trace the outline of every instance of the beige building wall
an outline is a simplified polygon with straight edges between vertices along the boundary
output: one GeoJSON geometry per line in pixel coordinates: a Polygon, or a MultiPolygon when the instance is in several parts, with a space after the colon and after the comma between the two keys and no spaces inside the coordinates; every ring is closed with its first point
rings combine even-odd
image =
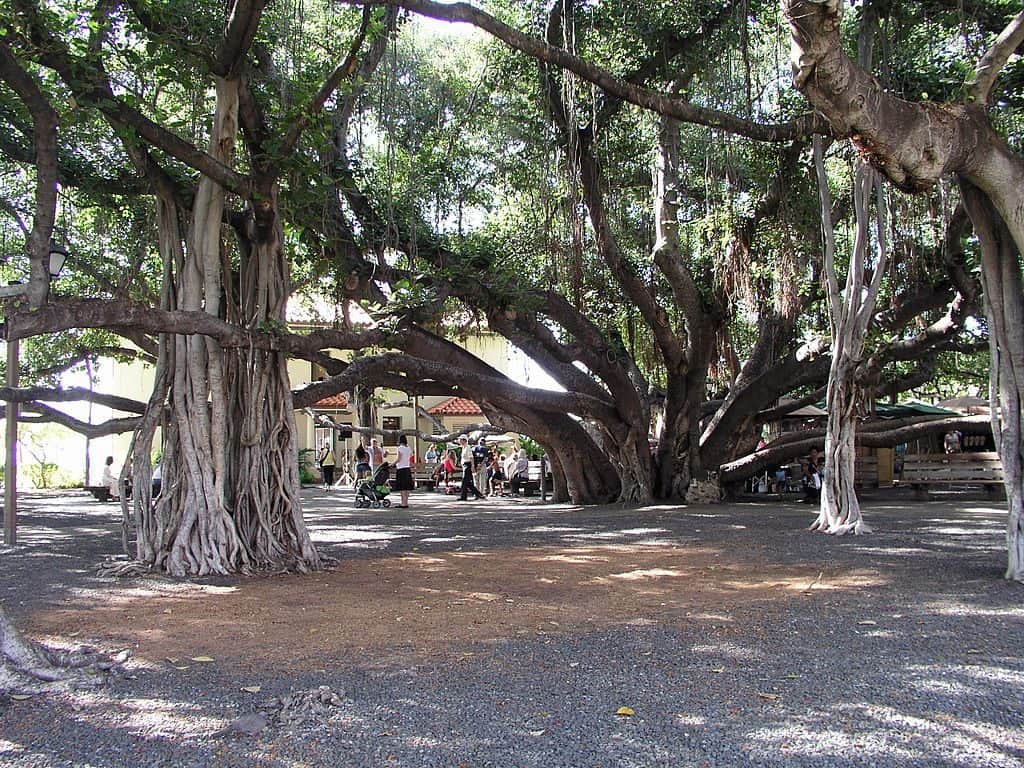
{"type": "MultiPolygon", "coordinates": [[[[138,362],[124,363],[104,360],[97,368],[97,391],[123,396],[146,402],[151,394],[154,372],[152,366],[138,362]]],[[[496,334],[487,332],[456,339],[457,343],[500,372],[508,373],[513,350],[507,340],[496,334]]],[[[401,429],[417,428],[431,432],[429,422],[421,417],[416,424],[414,405],[396,405],[410,400],[404,393],[383,389],[379,394],[383,403],[378,409],[378,426],[383,426],[384,417],[398,418],[401,429]]],[[[96,484],[101,476],[105,457],[112,454],[115,458],[115,465],[120,466],[127,456],[131,440],[130,434],[93,440],[90,446],[91,472],[90,482],[96,484]]],[[[299,389],[318,380],[317,367],[308,361],[289,360],[288,373],[293,389],[299,389]]],[[[295,411],[298,449],[315,448],[317,441],[317,430],[312,418],[303,411],[295,411]]],[[[445,418],[444,423],[453,431],[482,420],[480,416],[454,416],[445,418]]],[[[84,440],[68,432],[70,453],[78,452],[81,456],[79,475],[84,472],[84,440]],[[70,442],[76,442],[77,448],[71,448],[70,442]]],[[[93,407],[93,423],[127,415],[107,408],[93,407]]],[[[417,398],[418,406],[428,409],[446,400],[447,395],[417,398]]],[[[427,446],[416,441],[412,447],[420,458],[426,452],[427,446]]],[[[339,449],[345,446],[354,450],[355,440],[340,441],[339,449]]],[[[354,413],[350,421],[358,423],[354,413]]],[[[334,353],[341,358],[345,353],[334,353]]]]}

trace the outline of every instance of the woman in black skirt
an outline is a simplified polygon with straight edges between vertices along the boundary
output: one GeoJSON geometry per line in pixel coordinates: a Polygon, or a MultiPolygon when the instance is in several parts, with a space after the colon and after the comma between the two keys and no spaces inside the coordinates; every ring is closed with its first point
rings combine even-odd
{"type": "Polygon", "coordinates": [[[411,449],[408,447],[406,435],[400,435],[397,450],[397,458],[395,463],[396,471],[396,477],[394,487],[401,495],[401,501],[400,508],[408,508],[409,493],[414,487],[411,465],[412,457],[411,449]]]}

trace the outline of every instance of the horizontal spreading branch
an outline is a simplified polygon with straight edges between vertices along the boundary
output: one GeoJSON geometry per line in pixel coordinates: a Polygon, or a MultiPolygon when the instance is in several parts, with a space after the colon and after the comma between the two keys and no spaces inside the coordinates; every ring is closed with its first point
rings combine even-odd
{"type": "Polygon", "coordinates": [[[526,408],[563,414],[568,413],[612,420],[617,417],[614,405],[608,401],[579,393],[542,390],[522,386],[500,375],[489,375],[403,354],[387,353],[378,356],[361,358],[351,363],[347,370],[334,379],[339,391],[351,389],[366,381],[374,381],[381,373],[402,374],[407,377],[412,388],[424,379],[445,382],[478,402],[504,400],[526,408]]]}
{"type": "Polygon", "coordinates": [[[324,414],[317,418],[318,426],[328,426],[337,431],[351,432],[363,435],[372,435],[391,438],[396,438],[402,436],[417,438],[422,441],[441,444],[457,441],[459,437],[473,433],[477,433],[481,435],[494,434],[502,434],[506,430],[489,423],[483,423],[464,425],[454,432],[428,433],[414,429],[402,429],[394,430],[382,429],[370,426],[365,427],[339,423],[324,414]]]}
{"type": "Polygon", "coordinates": [[[38,387],[32,387],[17,389],[13,389],[9,387],[0,387],[0,401],[26,403],[36,401],[61,402],[90,402],[123,412],[143,414],[147,404],[128,398],[100,393],[81,387],[56,388],[38,387]]]}
{"type": "Polygon", "coordinates": [[[429,0],[342,0],[349,4],[398,6],[438,20],[468,23],[482,29],[509,46],[538,60],[561,67],[598,86],[611,95],[647,109],[693,124],[699,124],[756,140],[774,142],[790,141],[817,132],[829,132],[828,126],[814,114],[808,114],[787,123],[763,124],[743,119],[721,111],[697,106],[681,98],[642,87],[618,77],[562,48],[550,45],[537,38],[524,34],[474,6],[464,2],[442,3],[429,0]]]}
{"type": "Polygon", "coordinates": [[[323,329],[307,334],[300,334],[278,329],[256,330],[232,324],[201,311],[164,310],[126,300],[89,299],[85,300],[64,300],[50,304],[37,311],[9,316],[6,323],[8,341],[77,328],[105,328],[116,332],[122,329],[187,335],[200,334],[214,339],[224,348],[247,347],[282,352],[304,359],[316,359],[324,348],[357,349],[386,344],[385,334],[378,330],[350,331],[323,329]]]}
{"type": "MultiPolygon", "coordinates": [[[[766,448],[720,466],[719,476],[722,483],[736,483],[805,455],[812,448],[822,449],[825,430],[812,430],[799,433],[799,439],[791,439],[776,445],[770,445],[766,448]]],[[[929,435],[941,433],[954,429],[974,433],[980,433],[990,429],[990,420],[988,416],[964,416],[966,417],[932,418],[892,429],[879,428],[875,431],[858,431],[856,442],[860,447],[890,447],[929,435]]]]}
{"type": "MultiPolygon", "coordinates": [[[[92,439],[131,432],[137,428],[141,417],[130,417],[111,419],[101,423],[91,424],[72,417],[61,411],[35,401],[30,401],[23,404],[19,410],[18,418],[19,422],[28,423],[56,423],[76,433],[92,439]],[[39,414],[34,417],[32,413],[39,414]]],[[[0,406],[0,416],[6,417],[6,406],[0,406]]]]}

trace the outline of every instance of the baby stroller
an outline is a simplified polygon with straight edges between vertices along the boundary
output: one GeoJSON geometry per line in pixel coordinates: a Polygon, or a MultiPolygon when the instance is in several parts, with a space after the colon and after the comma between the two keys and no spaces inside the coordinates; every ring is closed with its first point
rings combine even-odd
{"type": "Polygon", "coordinates": [[[388,462],[383,462],[374,472],[371,478],[358,482],[355,498],[355,504],[356,508],[367,507],[390,507],[391,503],[386,497],[391,491],[389,482],[390,466],[388,462]]]}

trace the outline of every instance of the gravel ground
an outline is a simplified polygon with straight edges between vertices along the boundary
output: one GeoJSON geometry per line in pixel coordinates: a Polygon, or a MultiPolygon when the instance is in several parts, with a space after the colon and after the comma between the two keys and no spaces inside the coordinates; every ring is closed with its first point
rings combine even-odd
{"type": "MultiPolygon", "coordinates": [[[[0,766],[273,766],[615,767],[688,766],[1024,766],[1024,587],[1002,580],[1005,512],[999,505],[964,491],[917,503],[899,492],[877,493],[863,502],[875,534],[837,539],[803,531],[811,516],[804,506],[777,499],[704,507],[582,508],[524,503],[459,505],[435,494],[414,496],[412,510],[356,511],[315,489],[306,489],[307,516],[321,552],[344,560],[449,553],[458,546],[496,553],[510,547],[558,546],[569,552],[595,544],[627,547],[637,543],[712,547],[722,562],[720,606],[687,614],[644,614],[591,628],[531,627],[497,641],[469,643],[431,654],[354,653],[297,669],[285,664],[189,665],[186,670],[132,659],[128,675],[101,688],[14,700],[0,696],[0,766]],[[251,736],[231,729],[232,720],[283,698],[323,686],[339,696],[303,721],[269,724],[251,736]],[[747,598],[763,563],[813,574],[805,589],[786,599],[747,598]]],[[[1,597],[15,622],[30,625],[36,612],[91,600],[124,584],[93,577],[92,565],[120,548],[114,508],[77,495],[25,495],[18,548],[0,551],[1,597]]]]}

